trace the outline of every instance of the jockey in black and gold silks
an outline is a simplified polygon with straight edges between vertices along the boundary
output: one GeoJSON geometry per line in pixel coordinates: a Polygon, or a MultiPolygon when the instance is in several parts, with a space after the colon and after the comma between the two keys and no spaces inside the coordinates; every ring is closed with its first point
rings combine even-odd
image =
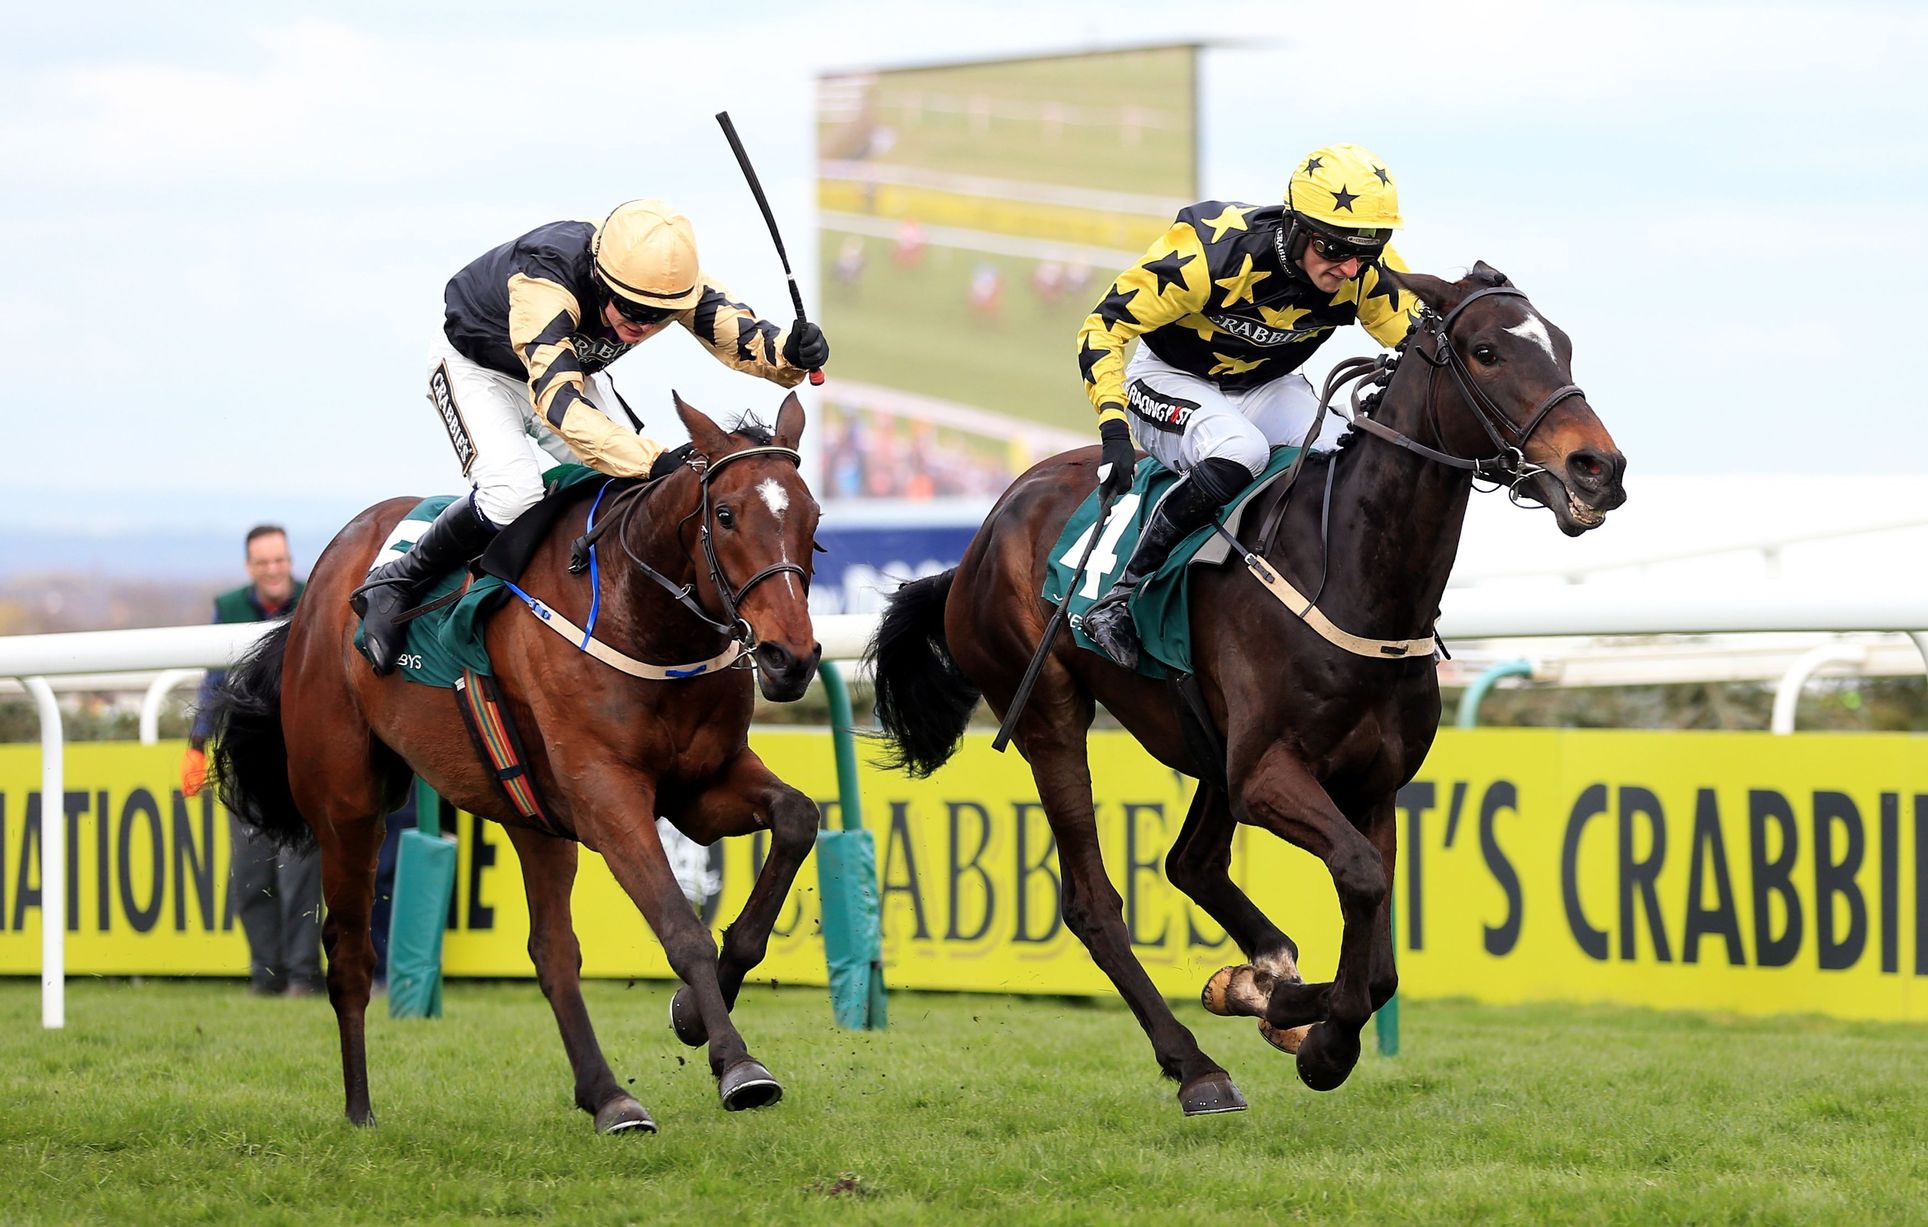
{"type": "Polygon", "coordinates": [[[1296,165],[1281,205],[1207,201],[1185,208],[1139,261],[1119,274],[1079,330],[1078,359],[1085,390],[1097,414],[1104,448],[1099,474],[1104,490],[1115,495],[1130,486],[1134,438],[1162,464],[1184,475],[1149,516],[1136,550],[1105,596],[1084,616],[1083,629],[1117,662],[1131,668],[1138,650],[1126,603],[1140,580],[1163,562],[1173,544],[1203,524],[1264,469],[1271,447],[1282,444],[1331,447],[1342,430],[1336,425],[1308,439],[1318,402],[1299,369],[1338,328],[1357,321],[1385,346],[1402,341],[1418,311],[1418,301],[1383,274],[1407,269],[1388,239],[1401,224],[1395,182],[1381,159],[1358,145],[1320,148],[1296,165]],[[1135,338],[1139,350],[1127,361],[1127,349],[1135,338]]]}
{"type": "MultiPolygon", "coordinates": [[[[585,399],[584,377],[599,372],[642,342],[624,342],[600,316],[601,305],[615,294],[597,283],[593,253],[600,227],[587,221],[561,221],[542,226],[483,255],[452,277],[445,292],[447,338],[454,350],[486,369],[527,381],[529,398],[543,423],[565,440],[584,463],[614,476],[646,474],[660,447],[619,426],[585,399]]],[[[721,362],[784,387],[799,384],[806,371],[786,365],[781,356],[785,333],[778,325],[763,319],[697,266],[691,246],[686,293],[668,293],[647,304],[664,308],[721,362]]]]}
{"type": "Polygon", "coordinates": [[[403,641],[401,618],[424,583],[480,553],[491,537],[540,499],[543,471],[557,463],[578,462],[615,477],[645,476],[664,447],[645,436],[603,372],[611,363],[672,324],[680,325],[724,364],[781,386],[792,387],[828,359],[828,345],[817,325],[801,318],[787,328],[764,320],[702,269],[691,222],[659,199],[638,199],[621,204],[601,222],[561,221],[541,226],[482,255],[458,272],[445,287],[445,324],[431,351],[428,396],[473,487],[468,497],[451,503],[399,557],[374,569],[350,601],[363,618],[363,649],[378,673],[387,673],[403,641]],[[618,421],[618,407],[636,429],[618,421]]]}

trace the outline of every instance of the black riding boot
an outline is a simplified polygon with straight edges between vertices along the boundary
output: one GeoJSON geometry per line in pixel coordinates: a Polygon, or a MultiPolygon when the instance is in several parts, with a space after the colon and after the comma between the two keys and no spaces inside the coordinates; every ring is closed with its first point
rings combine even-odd
{"type": "Polygon", "coordinates": [[[497,530],[475,509],[469,496],[450,503],[415,541],[410,551],[374,570],[349,598],[352,609],[363,618],[363,652],[379,676],[390,672],[405,642],[405,624],[398,620],[414,605],[417,593],[430,581],[480,554],[497,530]]]}
{"type": "Polygon", "coordinates": [[[1184,475],[1155,509],[1142,532],[1124,570],[1108,591],[1082,616],[1081,627],[1112,661],[1127,669],[1137,667],[1140,644],[1127,602],[1143,579],[1157,571],[1178,541],[1209,522],[1220,508],[1251,481],[1252,474],[1242,463],[1214,456],[1184,475]]]}

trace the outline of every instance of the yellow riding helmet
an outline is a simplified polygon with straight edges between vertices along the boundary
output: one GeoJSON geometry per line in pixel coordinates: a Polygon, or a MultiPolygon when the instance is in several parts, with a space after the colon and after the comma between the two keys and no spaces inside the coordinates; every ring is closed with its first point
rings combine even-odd
{"type": "Polygon", "coordinates": [[[595,271],[614,295],[647,308],[675,312],[694,306],[701,294],[700,265],[692,226],[687,218],[659,199],[630,200],[613,210],[598,229],[591,244],[595,271]]]}
{"type": "Polygon", "coordinates": [[[1399,212],[1397,188],[1382,159],[1360,145],[1336,144],[1317,149],[1299,164],[1289,180],[1284,199],[1288,209],[1318,229],[1357,242],[1383,244],[1393,230],[1404,225],[1399,212]]]}

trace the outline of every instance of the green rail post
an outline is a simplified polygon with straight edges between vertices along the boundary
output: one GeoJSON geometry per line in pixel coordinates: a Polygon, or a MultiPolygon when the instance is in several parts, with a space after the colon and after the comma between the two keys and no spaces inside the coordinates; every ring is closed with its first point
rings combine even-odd
{"type": "Polygon", "coordinates": [[[888,1024],[881,952],[881,924],[874,839],[863,827],[852,712],[847,688],[834,661],[820,661],[819,675],[828,696],[839,787],[840,830],[819,830],[816,845],[822,915],[822,930],[833,1013],[838,1024],[849,1029],[882,1029],[888,1024]]]}
{"type": "MultiPolygon", "coordinates": [[[[1383,1056],[1390,1057],[1398,1055],[1400,1045],[1400,1023],[1399,998],[1396,992],[1374,1015],[1375,1033],[1378,1051],[1383,1056]]],[[[1389,898],[1389,933],[1396,952],[1397,949],[1397,910],[1389,898]]],[[[1395,883],[1389,883],[1389,891],[1396,889],[1395,883]]]]}
{"type": "Polygon", "coordinates": [[[388,1009],[391,1018],[442,1017],[441,969],[443,937],[456,871],[456,847],[452,838],[444,838],[440,831],[440,798],[426,782],[418,778],[415,783],[417,828],[401,832],[398,848],[388,952],[388,1009]]]}
{"type": "Polygon", "coordinates": [[[1531,676],[1533,669],[1531,662],[1523,658],[1492,665],[1472,682],[1462,694],[1456,713],[1456,726],[1460,728],[1472,728],[1477,726],[1479,709],[1485,696],[1501,679],[1511,676],[1531,676]]]}

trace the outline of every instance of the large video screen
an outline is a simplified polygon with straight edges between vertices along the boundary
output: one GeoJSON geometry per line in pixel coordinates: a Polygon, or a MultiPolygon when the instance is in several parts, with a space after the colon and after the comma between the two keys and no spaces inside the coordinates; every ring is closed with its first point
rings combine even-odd
{"type": "Polygon", "coordinates": [[[818,79],[819,207],[822,319],[837,348],[827,396],[823,494],[827,499],[980,497],[996,494],[1034,461],[1097,438],[1076,359],[1076,331],[1117,272],[1136,260],[1196,192],[1196,47],[1184,46],[828,75],[818,79]]]}

